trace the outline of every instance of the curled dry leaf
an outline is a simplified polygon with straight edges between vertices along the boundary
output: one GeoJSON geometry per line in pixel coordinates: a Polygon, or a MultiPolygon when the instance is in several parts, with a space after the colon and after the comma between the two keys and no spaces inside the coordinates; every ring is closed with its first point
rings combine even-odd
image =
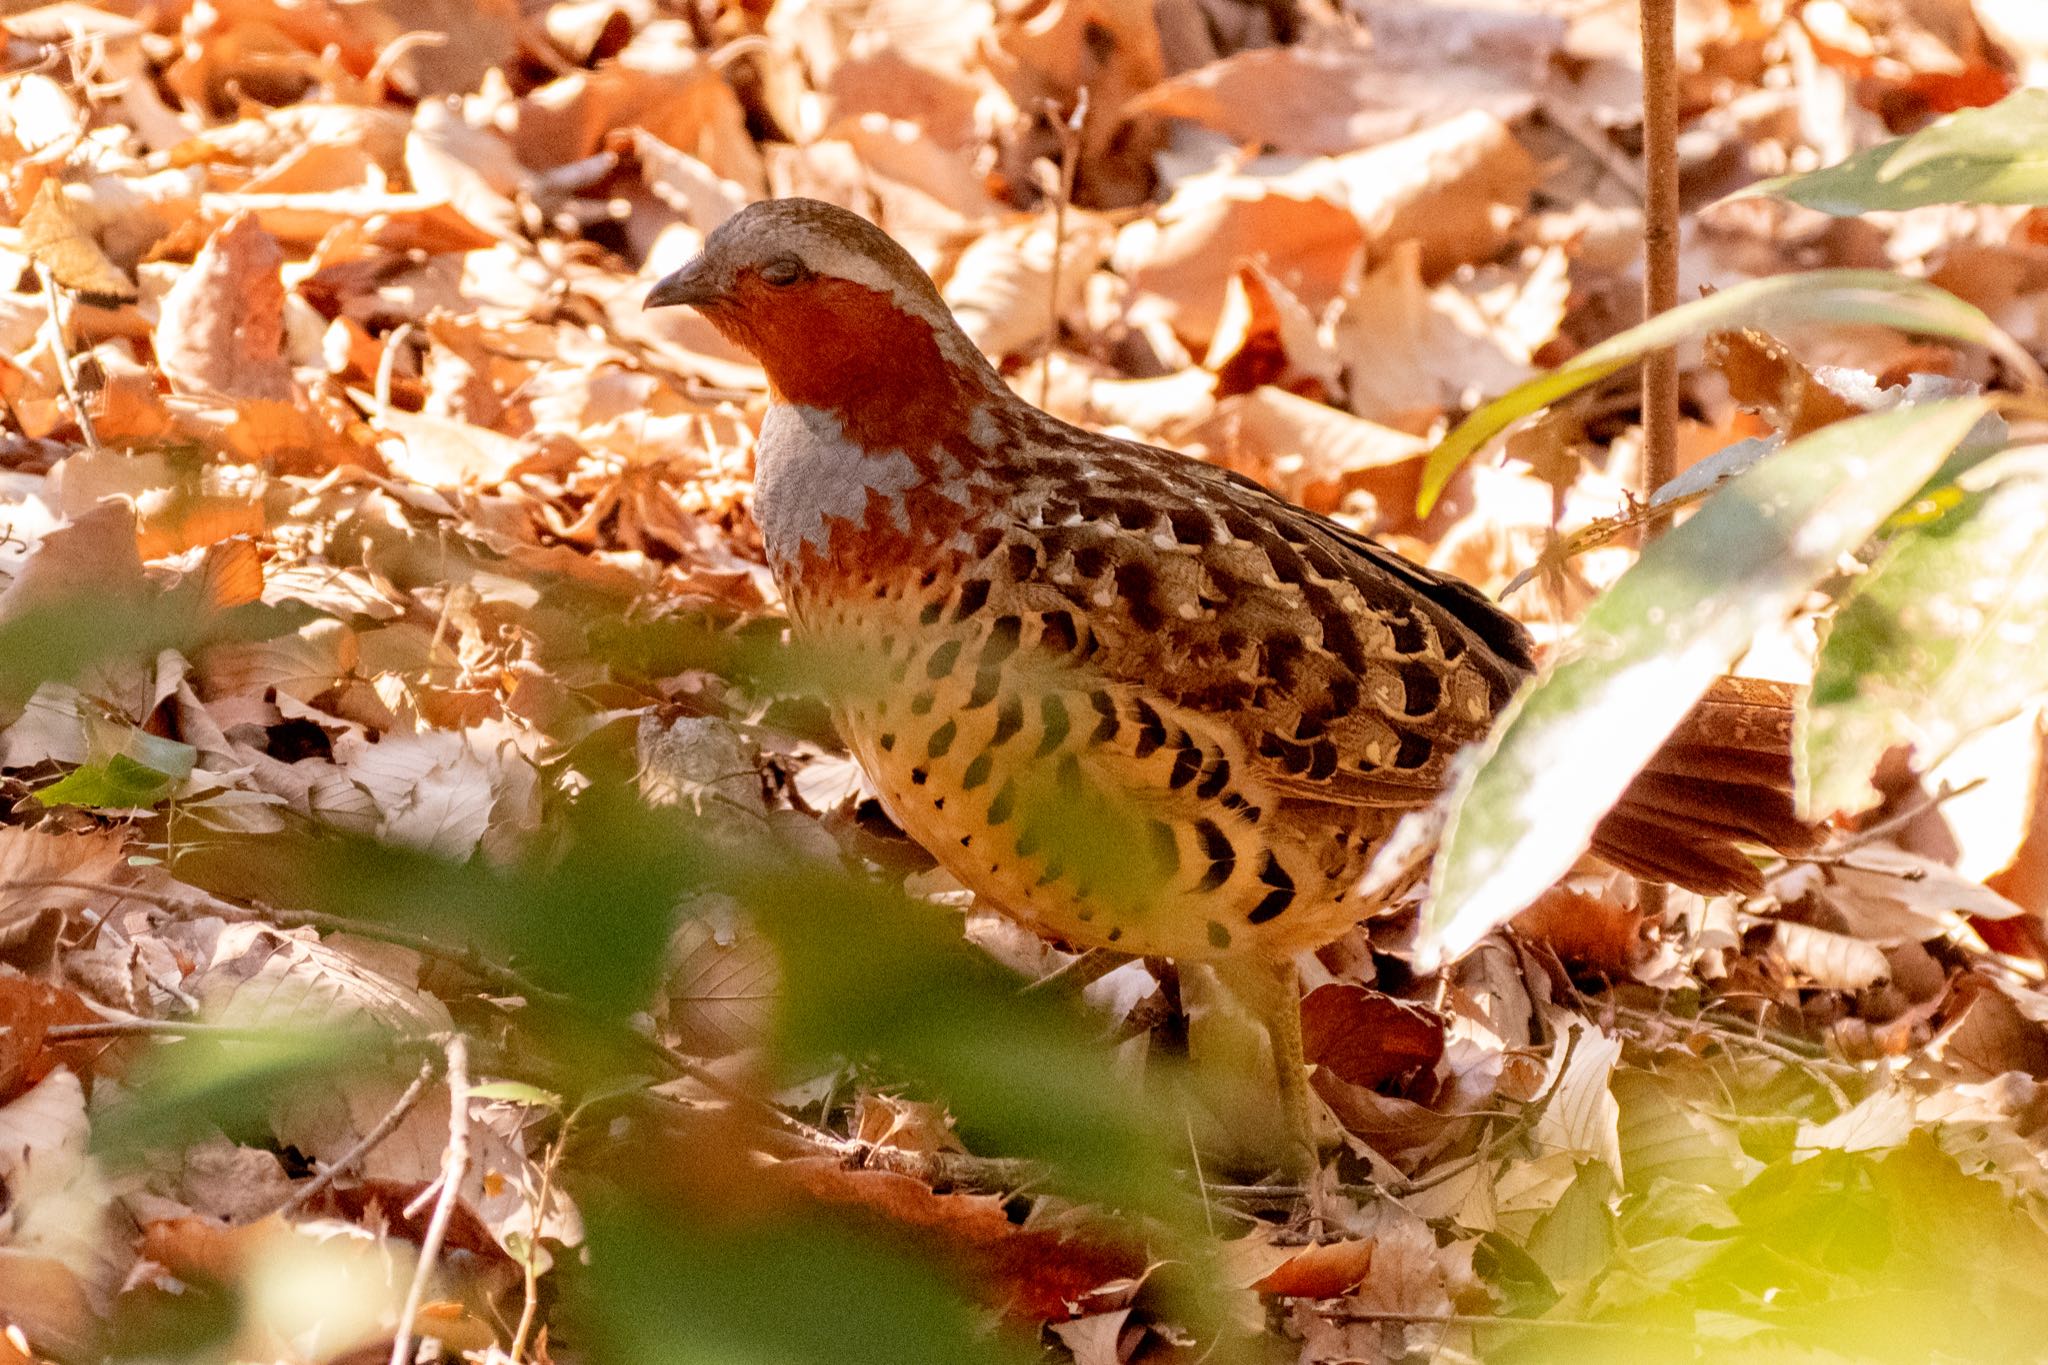
{"type": "Polygon", "coordinates": [[[1801,923],[1781,920],[1774,926],[1773,947],[1788,965],[1823,988],[1854,993],[1888,979],[1890,966],[1880,947],[1864,940],[1801,923]]]}
{"type": "Polygon", "coordinates": [[[1303,1049],[1308,1060],[1329,1070],[1351,1085],[1369,1089],[1434,1066],[1444,1050],[1444,1023],[1421,1008],[1359,986],[1333,982],[1311,991],[1302,1004],[1303,1049]]]}
{"type": "Polygon", "coordinates": [[[1517,933],[1547,945],[1567,965],[1586,968],[1613,978],[1626,979],[1648,958],[1651,950],[1644,933],[1644,916],[1639,909],[1621,904],[1609,897],[1558,886],[1549,889],[1511,922],[1517,933]]]}
{"type": "Polygon", "coordinates": [[[65,288],[88,297],[125,301],[136,298],[136,285],[108,256],[90,230],[84,215],[70,204],[62,184],[53,178],[44,180],[21,223],[21,248],[65,288]]]}

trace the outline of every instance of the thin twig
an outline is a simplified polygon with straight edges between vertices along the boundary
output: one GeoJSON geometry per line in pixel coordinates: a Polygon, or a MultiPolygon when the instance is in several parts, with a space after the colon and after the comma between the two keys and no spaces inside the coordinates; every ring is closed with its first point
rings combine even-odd
{"type": "Polygon", "coordinates": [[[127,1017],[80,1023],[51,1025],[43,1032],[45,1041],[53,1044],[95,1039],[137,1036],[205,1037],[229,1041],[268,1041],[278,1038],[279,1030],[271,1027],[229,1025],[193,1020],[162,1020],[127,1017]]]}
{"type": "Polygon", "coordinates": [[[1674,1026],[1689,1025],[1726,1047],[1739,1046],[1782,1063],[1810,1077],[1845,1111],[1854,1103],[1832,1078],[1857,1079],[1864,1075],[1857,1067],[1826,1057],[1815,1043],[1737,1019],[1703,1014],[1690,1019],[1609,1002],[1608,1007],[1616,1015],[1640,1023],[1660,1023],[1674,1026]]]}
{"type": "Polygon", "coordinates": [[[1046,349],[1041,364],[1038,404],[1042,409],[1048,402],[1052,373],[1052,364],[1059,337],[1060,317],[1059,299],[1068,210],[1072,198],[1078,167],[1081,131],[1085,124],[1088,107],[1088,90],[1084,85],[1078,92],[1073,112],[1065,120],[1054,119],[1061,145],[1061,162],[1055,187],[1054,204],[1053,252],[1050,268],[1046,349]]]}
{"type": "Polygon", "coordinates": [[[512,1362],[521,1361],[538,1312],[538,1285],[541,1230],[552,1198],[553,1183],[571,1131],[585,1106],[580,1105],[565,1116],[543,1166],[541,1186],[536,1200],[532,1233],[526,1244],[522,1267],[523,1289],[522,1311],[509,1352],[512,1362]]]}
{"type": "MultiPolygon", "coordinates": [[[[1768,882],[1792,865],[1835,866],[1845,864],[1854,852],[1910,824],[1921,816],[1962,795],[1980,787],[1988,779],[1979,777],[1953,787],[1944,782],[1938,790],[1906,803],[1895,812],[1865,829],[1852,833],[1834,845],[1809,854],[1781,854],[1762,870],[1768,882]]],[[[1887,869],[1862,867],[1857,869],[1880,875],[1886,874],[1887,869]]],[[[1902,879],[1911,879],[1914,874],[1896,873],[1902,879]]]]}
{"type": "Polygon", "coordinates": [[[459,1033],[447,1039],[445,1074],[450,1104],[449,1133],[440,1175],[440,1192],[420,1247],[418,1263],[402,1311],[387,1365],[406,1365],[411,1355],[414,1325],[454,1212],[468,1168],[470,1138],[468,1113],[469,1091],[467,1039],[459,1033]]]}
{"type": "Polygon", "coordinates": [[[1685,1329],[1659,1325],[1595,1322],[1579,1320],[1518,1318],[1481,1314],[1439,1314],[1335,1309],[1321,1314],[1334,1321],[1367,1324],[1424,1325],[1571,1330],[1657,1336],[1693,1340],[1697,1334],[1685,1329]]]}
{"type": "MultiPolygon", "coordinates": [[[[1644,227],[1645,260],[1643,306],[1645,321],[1676,306],[1679,274],[1680,204],[1676,143],[1678,118],[1675,43],[1676,0],[1641,0],[1645,206],[1644,227]]],[[[1675,348],[1664,347],[1645,357],[1642,379],[1643,438],[1641,496],[1645,503],[1676,474],[1678,374],[1675,348]]],[[[1652,538],[1668,526],[1668,517],[1654,516],[1645,529],[1652,538]]]]}
{"type": "MultiPolygon", "coordinates": [[[[1646,321],[1676,306],[1679,274],[1680,204],[1677,152],[1677,84],[1675,46],[1675,0],[1641,0],[1644,126],[1644,316],[1646,321]]],[[[1676,348],[1665,346],[1645,356],[1642,377],[1642,412],[1641,499],[1645,504],[1676,475],[1679,390],[1676,348]]],[[[1646,881],[1638,892],[1638,907],[1649,922],[1662,922],[1668,909],[1665,886],[1646,881]]],[[[1656,509],[1643,526],[1647,542],[1670,526],[1669,510],[1656,509]]]]}
{"type": "Polygon", "coordinates": [[[1982,776],[1952,787],[1945,780],[1936,792],[1923,794],[1915,800],[1907,802],[1890,815],[1866,828],[1850,835],[1829,852],[1838,857],[1863,847],[1910,824],[1924,814],[1983,785],[1988,780],[1982,776]]]}
{"type": "Polygon", "coordinates": [[[98,451],[101,447],[91,416],[81,395],[61,319],[61,301],[54,275],[48,267],[38,263],[48,310],[52,349],[62,389],[71,407],[87,449],[98,451]]]}
{"type": "Polygon", "coordinates": [[[433,1059],[423,1062],[420,1072],[385,1115],[349,1149],[310,1180],[297,1188],[273,1212],[287,1218],[300,1211],[329,1187],[340,1176],[353,1168],[393,1134],[420,1099],[433,1076],[435,1068],[433,1059]]]}

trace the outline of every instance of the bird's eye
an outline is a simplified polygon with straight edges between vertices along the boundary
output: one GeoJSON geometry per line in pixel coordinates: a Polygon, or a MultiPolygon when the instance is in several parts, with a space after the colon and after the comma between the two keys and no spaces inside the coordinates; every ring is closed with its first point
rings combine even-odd
{"type": "Polygon", "coordinates": [[[762,279],[775,287],[785,287],[796,283],[807,275],[807,270],[799,260],[792,256],[781,256],[771,260],[761,267],[759,273],[762,279]]]}

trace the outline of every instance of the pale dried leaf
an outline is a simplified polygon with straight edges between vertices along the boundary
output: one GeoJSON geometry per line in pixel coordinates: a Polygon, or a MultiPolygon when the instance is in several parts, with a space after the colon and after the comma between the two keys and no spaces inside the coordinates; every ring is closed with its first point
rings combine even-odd
{"type": "Polygon", "coordinates": [[[1773,942],[1776,951],[1788,965],[1823,988],[1855,993],[1890,977],[1889,962],[1880,947],[1866,940],[1800,923],[1782,920],[1775,924],[1773,942]]]}
{"type": "Polygon", "coordinates": [[[179,391],[238,400],[292,401],[295,389],[283,351],[284,288],[279,273],[283,258],[278,242],[251,213],[237,213],[216,231],[164,298],[156,338],[157,362],[179,391]]]}
{"type": "Polygon", "coordinates": [[[1591,1024],[1573,1021],[1568,1035],[1554,1046],[1544,1084],[1547,1101],[1532,1131],[1532,1142],[1547,1155],[1566,1155],[1576,1160],[1598,1160],[1607,1166],[1619,1184],[1623,1178],[1619,1138],[1619,1107],[1609,1083],[1621,1053],[1621,1039],[1591,1024]]]}

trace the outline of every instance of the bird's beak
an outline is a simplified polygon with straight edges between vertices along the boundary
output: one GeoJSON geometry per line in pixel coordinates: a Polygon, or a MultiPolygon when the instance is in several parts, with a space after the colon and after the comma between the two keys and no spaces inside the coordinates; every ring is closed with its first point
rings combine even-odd
{"type": "Polygon", "coordinates": [[[713,274],[705,257],[700,254],[682,267],[658,281],[646,297],[642,308],[648,309],[677,305],[700,306],[716,300],[722,293],[712,278],[713,274]]]}

